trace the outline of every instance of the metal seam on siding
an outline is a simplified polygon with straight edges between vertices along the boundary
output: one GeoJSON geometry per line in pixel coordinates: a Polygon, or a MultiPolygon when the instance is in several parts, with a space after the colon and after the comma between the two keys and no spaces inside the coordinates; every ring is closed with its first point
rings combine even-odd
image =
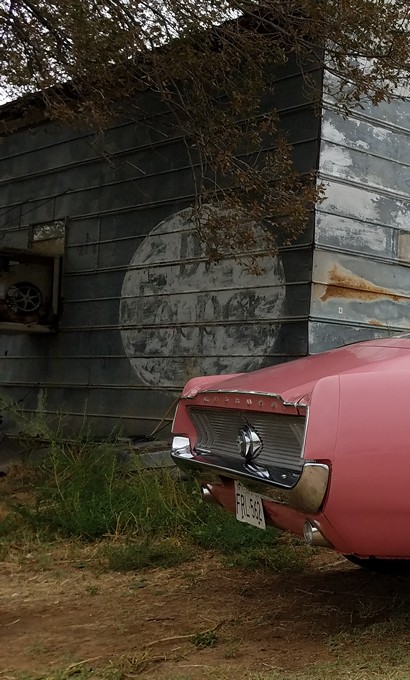
{"type": "MultiPolygon", "coordinates": [[[[106,160],[102,157],[97,157],[90,160],[84,161],[76,161],[74,163],[47,169],[34,173],[4,180],[0,180],[0,188],[11,183],[24,182],[28,180],[40,178],[46,176],[50,176],[62,172],[89,166],[94,164],[98,165],[106,160]]],[[[108,184],[104,184],[104,186],[109,186],[123,183],[127,181],[135,181],[141,179],[148,179],[151,177],[159,176],[181,170],[192,169],[190,165],[177,168],[169,169],[149,174],[145,172],[138,176],[131,177],[126,180],[121,180],[108,184]]],[[[117,168],[125,166],[126,162],[121,162],[116,165],[113,171],[117,168]]],[[[86,191],[98,188],[99,185],[84,188],[86,191]]],[[[112,154],[110,160],[114,160],[122,156],[112,154]]],[[[165,142],[161,142],[160,149],[169,145],[165,142]]],[[[151,145],[148,145],[146,150],[151,150],[151,145]]],[[[130,155],[130,152],[127,151],[123,153],[130,155]]],[[[177,140],[179,145],[182,140],[177,140]]],[[[133,164],[134,169],[138,169],[133,164]]]]}
{"type": "MultiPolygon", "coordinates": [[[[143,203],[135,204],[130,206],[101,210],[91,213],[82,213],[69,217],[70,222],[89,220],[104,217],[117,216],[146,210],[153,207],[156,208],[175,205],[181,206],[190,207],[194,198],[194,194],[188,194],[190,195],[180,196],[170,199],[170,198],[143,203]]],[[[14,209],[27,204],[31,204],[37,199],[31,199],[25,203],[14,204],[10,209],[6,209],[4,213],[0,214],[0,218],[6,215],[14,209]]],[[[67,195],[72,196],[65,191],[60,194],[52,196],[45,203],[50,202],[62,196],[67,195]]],[[[23,219],[30,212],[36,210],[38,206],[35,205],[22,215],[23,219]]],[[[20,227],[25,228],[31,224],[22,222],[20,227]]],[[[302,173],[299,178],[308,177],[308,173],[302,173]]]]}
{"type": "MultiPolygon", "coordinates": [[[[127,300],[136,300],[163,297],[172,297],[186,295],[191,295],[201,293],[214,293],[227,291],[230,292],[244,290],[240,287],[226,287],[224,288],[200,289],[183,290],[176,292],[169,293],[163,292],[157,293],[129,295],[100,297],[84,298],[75,298],[69,299],[65,298],[64,302],[71,304],[89,302],[99,302],[127,300]]],[[[266,284],[261,288],[268,289],[282,288],[281,284],[266,284]]],[[[306,286],[311,282],[293,282],[292,285],[299,285],[306,286]]]]}
{"type": "Polygon", "coordinates": [[[177,392],[182,389],[183,385],[167,385],[155,388],[143,384],[135,383],[120,385],[113,384],[105,385],[99,385],[91,383],[62,383],[40,382],[14,381],[13,383],[0,381],[0,387],[15,387],[21,388],[26,387],[30,388],[59,390],[72,389],[100,390],[104,392],[111,390],[124,391],[133,391],[135,390],[154,393],[169,392],[177,392]]]}
{"type": "MultiPolygon", "coordinates": [[[[77,194],[86,193],[101,189],[101,185],[95,184],[96,185],[85,186],[75,189],[68,188],[63,192],[59,194],[48,194],[29,199],[22,204],[21,202],[11,203],[7,204],[8,209],[39,201],[46,201],[53,200],[63,195],[67,195],[71,197],[77,194]]],[[[124,180],[120,180],[104,183],[104,188],[115,188],[121,185],[130,184],[134,184],[139,181],[153,178],[162,175],[173,175],[177,173],[192,169],[200,166],[188,166],[145,175],[138,177],[131,177],[124,180]]]]}
{"type": "MultiPolygon", "coordinates": [[[[329,245],[317,242],[315,248],[315,252],[327,252],[344,254],[357,259],[375,261],[394,267],[400,266],[401,267],[410,267],[410,262],[395,259],[392,257],[385,257],[372,252],[370,253],[363,251],[358,252],[356,249],[351,251],[338,246],[333,248],[329,245]]],[[[322,283],[324,282],[313,281],[313,283],[322,283]]]]}
{"type": "MultiPolygon", "coordinates": [[[[174,328],[190,328],[214,326],[219,326],[224,327],[242,325],[256,325],[254,320],[235,320],[227,322],[226,321],[212,322],[208,321],[200,322],[189,322],[169,324],[155,324],[139,325],[135,324],[123,325],[121,329],[128,330],[134,329],[138,330],[174,328]]],[[[259,320],[255,322],[259,325],[268,325],[282,324],[287,322],[294,323],[307,320],[310,317],[306,316],[285,317],[277,317],[269,319],[259,320]]],[[[72,326],[65,326],[64,330],[73,332],[85,331],[118,330],[118,325],[112,325],[72,326]]]]}
{"type": "Polygon", "coordinates": [[[326,215],[332,217],[338,217],[342,218],[347,221],[358,222],[367,225],[371,224],[372,225],[390,229],[393,231],[400,231],[400,228],[389,225],[371,218],[366,219],[358,216],[353,216],[338,212],[326,210],[321,207],[316,210],[317,214],[321,214],[326,215]]]}
{"type": "MultiPolygon", "coordinates": [[[[172,206],[176,204],[186,207],[191,207],[191,201],[194,196],[190,195],[182,198],[178,197],[173,199],[166,199],[153,203],[139,204],[128,207],[120,208],[113,210],[108,210],[91,213],[69,216],[69,221],[70,225],[79,222],[92,220],[96,218],[104,219],[135,212],[143,211],[155,207],[159,207],[172,206]]],[[[19,231],[20,227],[14,228],[6,226],[0,226],[0,231],[7,230],[19,231]]],[[[32,223],[22,224],[20,229],[25,229],[30,227],[32,223]]],[[[67,246],[71,248],[80,245],[85,245],[85,243],[74,243],[67,246]]],[[[282,246],[281,250],[293,249],[295,246],[282,246]]],[[[144,235],[135,234],[135,238],[143,238],[144,235]]],[[[306,173],[300,177],[307,177],[306,173]]],[[[104,241],[105,244],[111,241],[104,241]]],[[[127,236],[124,240],[129,239],[127,236]]],[[[117,240],[113,239],[113,243],[117,240]]]]}
{"type": "MultiPolygon", "coordinates": [[[[116,216],[124,214],[137,212],[141,210],[145,210],[154,207],[171,206],[175,204],[189,207],[195,195],[191,194],[185,196],[168,199],[153,201],[146,203],[135,204],[130,206],[104,210],[102,214],[101,210],[91,213],[78,214],[73,217],[69,216],[70,222],[75,221],[82,221],[88,219],[93,219],[100,218],[101,215],[106,216],[116,216]]],[[[3,213],[0,213],[0,218],[6,216],[16,208],[21,208],[26,205],[31,207],[22,216],[23,219],[30,213],[36,210],[39,206],[33,204],[37,199],[30,199],[24,203],[14,204],[6,209],[3,213]]],[[[71,193],[65,191],[49,197],[47,201],[45,201],[40,205],[44,205],[56,199],[66,195],[71,196],[71,193]]],[[[32,224],[29,222],[25,223],[24,220],[21,224],[22,228],[28,228],[32,224]]]]}
{"type": "MultiPolygon", "coordinates": [[[[58,194],[55,194],[42,199],[38,206],[37,203],[37,199],[30,198],[26,201],[17,203],[9,203],[0,215],[0,219],[8,217],[15,210],[19,209],[19,219],[22,229],[26,229],[32,226],[30,222],[25,224],[23,220],[27,215],[40,208],[54,201],[53,208],[53,216],[48,219],[54,220],[55,199],[65,196],[70,196],[71,194],[70,189],[66,189],[58,194]],[[24,211],[23,213],[23,208],[28,208],[24,211]]],[[[67,219],[66,215],[65,215],[57,219],[67,219]]],[[[36,223],[42,223],[37,220],[36,223]]],[[[8,225],[6,225],[6,229],[8,229],[8,225]]]]}
{"type": "MultiPolygon", "coordinates": [[[[152,178],[175,174],[201,168],[201,163],[182,166],[178,168],[173,168],[148,174],[143,174],[139,176],[133,176],[126,179],[108,182],[104,183],[104,188],[115,188],[128,183],[136,184],[142,181],[148,180],[152,178]]],[[[66,190],[65,194],[71,196],[101,189],[101,184],[90,185],[90,186],[66,190]]],[[[45,201],[59,196],[47,194],[30,199],[24,203],[30,203],[34,201],[45,201]]],[[[295,147],[304,144],[309,144],[313,142],[317,142],[317,138],[314,137],[300,142],[296,142],[291,146],[295,147]]],[[[267,153],[276,147],[272,146],[265,149],[261,149],[258,153],[267,153]]],[[[7,204],[7,209],[21,205],[21,202],[7,204]]],[[[248,157],[253,154],[240,154],[237,159],[248,157]]],[[[53,174],[53,171],[48,171],[44,174],[49,175],[53,174]]],[[[7,180],[7,183],[15,180],[7,180]]],[[[0,189],[2,184],[0,180],[0,189]]]]}
{"type": "MultiPolygon", "coordinates": [[[[172,358],[201,358],[203,354],[177,354],[173,352],[172,355],[160,354],[162,355],[147,354],[145,351],[143,354],[117,355],[112,354],[98,355],[94,354],[90,355],[61,355],[53,360],[53,362],[64,361],[75,361],[86,360],[91,362],[104,360],[109,361],[113,360],[118,361],[128,362],[128,356],[131,358],[163,358],[167,359],[172,358]]],[[[40,361],[44,360],[44,356],[40,356],[32,355],[28,357],[14,356],[6,355],[8,356],[0,356],[0,361],[14,360],[21,362],[40,361]]],[[[282,354],[270,352],[270,353],[256,354],[252,355],[262,358],[282,356],[282,354]]],[[[232,353],[232,356],[239,357],[249,358],[249,353],[245,354],[232,353]]],[[[213,353],[213,357],[225,358],[227,354],[217,354],[213,353]]]]}
{"type": "MultiPolygon", "coordinates": [[[[351,146],[346,143],[342,143],[338,142],[322,137],[322,141],[329,145],[348,150],[359,155],[374,158],[380,160],[406,168],[410,168],[410,163],[405,163],[404,161],[396,160],[392,158],[380,155],[372,152],[351,146]]],[[[338,180],[340,175],[330,175],[338,180]]],[[[366,184],[363,184],[359,182],[359,186],[370,186],[366,184]]],[[[323,174],[322,172],[319,174],[323,174]]]]}
{"type": "Polygon", "coordinates": [[[216,327],[220,326],[227,327],[240,325],[243,326],[250,326],[283,323],[282,322],[288,319],[292,319],[294,321],[299,321],[307,319],[307,315],[297,315],[290,317],[291,316],[260,319],[255,320],[243,319],[213,321],[179,322],[163,324],[156,323],[154,324],[126,324],[122,325],[122,330],[129,330],[134,329],[139,330],[156,329],[179,328],[193,328],[206,326],[207,327],[216,327]]]}
{"type": "MultiPolygon", "coordinates": [[[[167,232],[163,231],[156,231],[154,235],[150,232],[146,234],[135,234],[118,238],[107,239],[103,239],[100,241],[79,241],[76,243],[72,243],[66,244],[65,251],[92,246],[111,245],[117,243],[124,243],[127,241],[131,241],[133,245],[137,241],[143,241],[150,238],[154,239],[158,236],[167,236],[167,232]]],[[[285,253],[291,250],[306,250],[311,247],[313,240],[302,243],[297,243],[285,246],[278,246],[278,252],[285,253]]],[[[194,234],[195,230],[194,228],[192,229],[176,229],[171,233],[176,234],[194,234]]],[[[69,218],[71,223],[77,220],[69,218]]],[[[229,259],[234,259],[232,255],[229,259]]],[[[262,253],[266,251],[259,251],[262,253]]]]}
{"type": "MultiPolygon", "coordinates": [[[[76,354],[71,355],[67,354],[58,356],[53,358],[53,361],[66,360],[82,360],[84,359],[92,361],[94,360],[98,361],[102,359],[108,360],[115,359],[115,360],[120,359],[126,361],[129,359],[123,354],[97,354],[93,353],[92,355],[86,354],[76,354]]],[[[23,356],[6,354],[8,355],[0,355],[0,361],[17,360],[22,362],[29,361],[42,361],[45,359],[44,355],[37,355],[23,356]]]]}
{"type": "Polygon", "coordinates": [[[82,213],[69,217],[70,222],[91,220],[103,218],[116,217],[122,215],[126,215],[130,213],[134,213],[152,208],[171,207],[175,205],[187,207],[191,207],[194,194],[190,194],[184,196],[154,201],[146,203],[135,204],[130,206],[115,208],[117,209],[107,209],[102,212],[98,211],[91,213],[82,213]]]}
{"type": "Polygon", "coordinates": [[[323,316],[319,317],[315,315],[310,315],[309,321],[326,325],[346,326],[351,327],[366,328],[372,329],[373,331],[389,333],[393,332],[402,333],[407,333],[410,331],[401,327],[392,325],[384,326],[376,326],[373,324],[367,322],[353,321],[349,321],[341,319],[337,319],[332,317],[325,317],[323,316]]]}
{"type": "MultiPolygon", "coordinates": [[[[0,188],[7,185],[52,175],[72,169],[81,168],[101,163],[107,160],[102,156],[94,156],[89,158],[37,171],[29,174],[21,175],[2,180],[0,180],[0,188]]],[[[135,153],[143,153],[147,151],[153,152],[157,150],[165,148],[164,153],[168,153],[167,147],[184,143],[184,136],[166,138],[158,142],[154,142],[135,147],[129,147],[116,152],[106,152],[113,164],[116,160],[120,161],[116,167],[122,167],[127,164],[131,165],[127,160],[128,156],[135,153]]],[[[285,109],[282,115],[282,119],[296,111],[302,112],[313,110],[312,106],[304,105],[285,109]]],[[[296,146],[316,140],[317,138],[307,137],[299,140],[292,145],[296,146]]],[[[147,178],[158,175],[165,174],[170,170],[151,174],[142,173],[141,178],[147,178]]],[[[267,152],[275,147],[275,145],[258,149],[258,153],[267,152]]],[[[5,157],[0,157],[0,162],[12,159],[15,156],[5,157]]],[[[250,154],[242,154],[239,158],[243,157],[250,154]]],[[[187,167],[191,168],[191,166],[183,166],[182,169],[187,167]]],[[[262,114],[256,118],[263,118],[262,114]]],[[[246,121],[238,121],[245,123],[246,121]]],[[[199,168],[199,164],[195,166],[199,168]]]]}
{"type": "MultiPolygon", "coordinates": [[[[0,180],[0,187],[15,182],[21,182],[35,178],[52,175],[64,171],[100,163],[106,161],[106,157],[102,156],[94,156],[89,158],[68,163],[64,165],[56,166],[28,174],[18,176],[8,179],[0,180]]],[[[173,137],[149,144],[143,145],[139,147],[130,147],[120,151],[107,153],[111,162],[124,156],[130,155],[135,152],[144,152],[170,146],[174,144],[180,144],[184,137],[173,137]]],[[[12,156],[10,157],[0,157],[0,163],[7,160],[15,158],[12,156]]],[[[51,145],[50,149],[53,149],[53,145],[51,145]]],[[[143,175],[148,177],[150,175],[143,175]]]]}
{"type": "MultiPolygon", "coordinates": [[[[354,119],[367,123],[368,123],[374,127],[381,127],[388,130],[410,136],[410,128],[406,128],[393,123],[389,123],[382,119],[368,115],[364,113],[353,110],[351,110],[348,117],[354,119]]],[[[341,113],[336,106],[332,106],[327,103],[323,107],[323,112],[327,111],[341,115],[341,113]]],[[[373,110],[377,111],[377,107],[373,110]]]]}
{"type": "MultiPolygon", "coordinates": [[[[62,415],[61,411],[50,410],[42,409],[41,413],[48,415],[57,415],[63,418],[62,419],[72,416],[84,418],[85,415],[87,418],[108,419],[122,420],[158,422],[161,418],[157,416],[151,416],[123,415],[125,414],[115,415],[104,413],[77,412],[71,411],[65,411],[62,415]]],[[[27,413],[38,414],[38,411],[27,409],[22,409],[23,413],[27,413]]],[[[172,423],[173,419],[172,417],[163,418],[163,422],[172,423]]]]}
{"type": "MultiPolygon", "coordinates": [[[[165,109],[157,113],[147,113],[141,118],[113,125],[107,128],[105,132],[108,133],[123,129],[127,127],[134,127],[137,125],[143,125],[148,120],[157,120],[173,114],[169,109],[165,109]]],[[[93,131],[88,133],[79,134],[75,137],[63,140],[25,151],[20,154],[15,154],[3,157],[5,160],[27,154],[49,149],[58,146],[71,143],[78,140],[95,139],[96,135],[93,131]]],[[[308,74],[323,72],[321,67],[313,67],[296,73],[285,76],[272,79],[269,83],[272,85],[285,82],[299,77],[302,79],[308,74]]],[[[280,114],[297,107],[286,107],[277,111],[280,114]]],[[[213,101],[223,101],[224,97],[215,97],[213,101]]],[[[309,108],[313,109],[313,103],[309,102],[309,108]]],[[[176,123],[171,126],[176,129],[178,127],[176,123]]],[[[18,130],[9,134],[18,134],[18,130]]],[[[41,123],[35,126],[40,128],[41,123]]],[[[1,118],[1,106],[0,108],[0,120],[1,118]]]]}
{"type": "Polygon", "coordinates": [[[369,184],[362,184],[354,181],[346,179],[320,171],[318,174],[319,179],[330,182],[337,185],[338,184],[345,186],[354,187],[354,188],[363,190],[369,193],[377,194],[388,198],[392,197],[404,202],[410,202],[410,198],[409,194],[403,194],[399,192],[391,190],[383,190],[380,186],[369,184]]]}
{"type": "MultiPolygon", "coordinates": [[[[84,332],[88,334],[94,333],[109,332],[115,331],[117,333],[119,329],[118,325],[109,325],[96,326],[94,325],[86,326],[61,326],[58,331],[58,334],[64,334],[84,332]]],[[[287,317],[279,321],[283,324],[295,325],[303,321],[307,321],[310,317],[308,315],[298,318],[291,318],[287,317]]],[[[272,325],[276,323],[276,319],[272,320],[265,322],[272,325]]],[[[202,326],[207,325],[206,323],[202,323],[202,326]]]]}
{"type": "MultiPolygon", "coordinates": [[[[146,233],[133,234],[129,236],[112,238],[112,239],[91,240],[68,243],[65,247],[66,251],[86,247],[95,246],[108,245],[130,241],[133,243],[136,241],[151,237],[154,238],[150,232],[146,233]]],[[[184,229],[182,228],[173,230],[173,234],[192,234],[196,231],[194,228],[190,229],[184,229]]],[[[156,231],[156,236],[160,236],[167,235],[167,232],[156,231]]],[[[75,220],[70,220],[70,222],[75,222],[75,220]]]]}
{"type": "Polygon", "coordinates": [[[29,225],[25,226],[8,227],[6,226],[0,227],[0,241],[2,240],[1,233],[4,232],[7,236],[9,233],[18,232],[22,232],[29,229],[29,225]]]}
{"type": "MultiPolygon", "coordinates": [[[[66,276],[76,277],[77,276],[84,276],[102,274],[117,272],[142,271],[151,269],[155,269],[163,267],[180,266],[182,260],[171,260],[167,261],[161,261],[150,263],[146,263],[139,265],[124,265],[91,269],[85,269],[77,271],[66,272],[66,276]]],[[[209,260],[205,257],[191,258],[187,258],[182,261],[186,265],[190,265],[203,263],[207,263],[209,260]]],[[[309,252],[311,249],[309,245],[293,249],[287,252],[296,252],[305,251],[309,252]]],[[[267,255],[266,251],[255,251],[254,255],[267,255]]],[[[233,255],[225,259],[226,262],[233,261],[236,259],[233,255]]],[[[304,283],[308,283],[310,281],[301,281],[304,283]]],[[[298,284],[302,282],[292,282],[298,284]]]]}

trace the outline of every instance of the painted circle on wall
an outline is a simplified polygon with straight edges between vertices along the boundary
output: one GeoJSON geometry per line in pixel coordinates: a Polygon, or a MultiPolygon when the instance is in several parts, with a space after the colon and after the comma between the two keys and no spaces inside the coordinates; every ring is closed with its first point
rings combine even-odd
{"type": "Polygon", "coordinates": [[[152,387],[179,388],[193,376],[247,371],[260,368],[265,356],[271,352],[279,330],[279,324],[275,322],[282,314],[285,297],[285,278],[282,264],[279,258],[266,257],[262,264],[266,272],[256,277],[245,270],[241,264],[230,259],[216,264],[207,264],[201,244],[192,229],[190,208],[169,217],[154,228],[136,250],[123,281],[120,306],[120,326],[124,350],[141,383],[152,387]]]}

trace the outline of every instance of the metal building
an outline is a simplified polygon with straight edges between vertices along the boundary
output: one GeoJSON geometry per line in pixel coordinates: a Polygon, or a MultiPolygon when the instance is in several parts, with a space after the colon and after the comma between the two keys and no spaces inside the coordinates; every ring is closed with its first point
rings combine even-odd
{"type": "Polygon", "coordinates": [[[297,168],[302,172],[318,169],[327,191],[303,237],[265,261],[265,274],[255,278],[232,260],[208,266],[189,219],[194,192],[190,164],[180,132],[169,125],[167,109],[152,92],[141,95],[130,118],[111,126],[102,137],[47,122],[36,110],[8,104],[0,109],[0,125],[5,129],[0,149],[0,391],[29,411],[40,409],[63,420],[65,428],[77,430],[85,420],[96,436],[104,437],[115,429],[126,436],[148,435],[172,420],[172,406],[184,382],[195,375],[250,370],[361,339],[384,335],[409,328],[410,262],[410,104],[402,102],[361,110],[345,120],[328,105],[319,116],[307,96],[301,70],[290,63],[274,82],[274,95],[263,98],[266,109],[276,108],[294,146],[297,168]]]}

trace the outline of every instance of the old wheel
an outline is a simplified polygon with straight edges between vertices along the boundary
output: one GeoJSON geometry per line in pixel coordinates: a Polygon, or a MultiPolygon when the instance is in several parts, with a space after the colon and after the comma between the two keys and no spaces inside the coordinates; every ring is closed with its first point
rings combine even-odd
{"type": "Polygon", "coordinates": [[[346,559],[355,564],[363,568],[376,573],[385,574],[397,574],[410,573],[410,560],[392,559],[381,559],[372,557],[366,558],[362,558],[352,555],[345,555],[346,559]]]}
{"type": "Polygon", "coordinates": [[[37,311],[40,307],[43,301],[41,291],[33,284],[25,282],[15,284],[8,289],[6,293],[6,302],[10,309],[16,313],[21,314],[31,314],[37,311]]]}

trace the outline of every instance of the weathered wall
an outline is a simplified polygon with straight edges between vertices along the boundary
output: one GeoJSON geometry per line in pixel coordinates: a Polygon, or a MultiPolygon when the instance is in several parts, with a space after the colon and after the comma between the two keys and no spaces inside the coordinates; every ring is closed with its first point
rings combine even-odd
{"type": "Polygon", "coordinates": [[[410,102],[397,101],[374,108],[369,106],[345,119],[329,107],[323,111],[319,167],[320,177],[326,188],[326,198],[319,207],[316,215],[311,317],[309,328],[309,352],[314,353],[357,340],[387,335],[410,327],[410,117],[410,102]]]}
{"type": "MultiPolygon", "coordinates": [[[[147,93],[136,104],[135,116],[141,121],[129,120],[108,130],[104,139],[49,124],[7,135],[0,147],[0,246],[28,247],[29,226],[57,219],[67,219],[63,285],[64,303],[58,333],[46,336],[19,334],[0,335],[0,387],[27,409],[36,409],[46,394],[45,410],[52,414],[65,413],[64,422],[78,428],[85,411],[95,434],[104,435],[119,425],[126,435],[149,434],[171,406],[186,379],[197,374],[253,369],[306,353],[312,259],[311,230],[293,248],[284,248],[277,259],[266,259],[266,274],[254,279],[231,260],[208,267],[186,216],[193,194],[191,170],[184,144],[165,109],[153,95],[147,93]]],[[[317,164],[319,120],[305,99],[303,80],[295,65],[287,67],[276,84],[275,95],[265,97],[265,108],[277,107],[294,146],[297,165],[302,172],[313,169],[317,164]]]]}

